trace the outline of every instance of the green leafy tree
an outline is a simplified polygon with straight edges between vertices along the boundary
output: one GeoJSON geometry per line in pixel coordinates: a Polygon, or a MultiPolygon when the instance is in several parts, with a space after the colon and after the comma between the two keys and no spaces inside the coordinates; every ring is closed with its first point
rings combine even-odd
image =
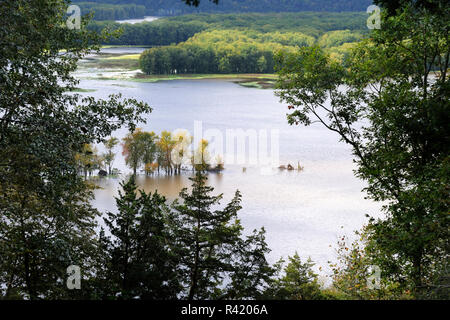
{"type": "Polygon", "coordinates": [[[258,72],[263,73],[267,68],[267,62],[264,56],[261,56],[257,61],[257,68],[258,72]]]}
{"type": "Polygon", "coordinates": [[[86,180],[89,174],[90,177],[95,169],[96,170],[101,168],[103,164],[103,159],[98,153],[96,148],[90,144],[85,144],[80,152],[75,155],[75,159],[78,163],[79,170],[84,176],[86,180]]]}
{"type": "Polygon", "coordinates": [[[106,151],[103,155],[104,162],[108,169],[108,173],[111,175],[112,173],[113,165],[115,158],[116,154],[113,151],[113,150],[117,144],[118,146],[119,140],[115,137],[110,137],[104,144],[106,151]]]}
{"type": "Polygon", "coordinates": [[[314,264],[310,258],[306,262],[302,262],[297,252],[292,257],[288,257],[289,261],[287,265],[283,267],[284,261],[280,260],[278,263],[278,268],[283,270],[283,275],[274,279],[270,287],[265,292],[266,297],[279,300],[309,300],[324,299],[318,281],[318,275],[314,272],[312,268],[314,264]]]}
{"type": "MultiPolygon", "coordinates": [[[[147,167],[150,165],[154,164],[155,161],[157,157],[157,139],[158,139],[157,135],[153,132],[144,132],[140,138],[140,141],[142,145],[143,152],[142,157],[142,161],[147,167]]],[[[145,172],[148,174],[148,171],[145,172]]]]}
{"type": "Polygon", "coordinates": [[[144,120],[141,115],[151,111],[148,105],[132,99],[124,100],[115,94],[104,101],[71,93],[79,82],[72,76],[80,58],[95,49],[103,36],[86,30],[87,19],[83,19],[80,30],[68,28],[66,24],[67,0],[4,0],[0,7],[0,37],[2,44],[0,48],[0,259],[0,292],[7,297],[11,295],[28,299],[57,298],[71,297],[65,285],[66,268],[73,264],[80,266],[88,275],[92,264],[92,253],[96,251],[95,230],[95,219],[98,213],[91,205],[92,189],[79,175],[75,155],[81,152],[86,144],[101,142],[115,130],[125,125],[133,131],[135,123],[144,120]]]}
{"type": "Polygon", "coordinates": [[[433,286],[432,279],[442,271],[449,256],[449,201],[449,129],[449,79],[447,71],[449,65],[450,49],[448,40],[449,8],[444,8],[448,14],[435,13],[405,4],[394,16],[389,16],[384,12],[382,18],[382,28],[373,32],[370,38],[360,43],[350,54],[346,68],[333,61],[319,47],[303,48],[294,54],[281,54],[277,57],[279,65],[278,96],[289,105],[288,123],[309,125],[317,121],[340,136],[342,141],[351,145],[357,166],[356,175],[366,181],[368,185],[365,189],[371,199],[384,202],[385,218],[376,220],[371,218],[368,228],[369,232],[367,248],[373,258],[373,262],[381,268],[382,276],[401,284],[400,290],[411,290],[418,298],[433,286]]]}
{"type": "Polygon", "coordinates": [[[260,230],[254,230],[252,234],[235,244],[235,251],[233,256],[234,260],[233,272],[230,277],[231,281],[225,289],[223,293],[219,298],[232,299],[264,299],[264,293],[272,283],[272,277],[276,270],[266,261],[266,255],[271,251],[268,246],[265,240],[265,229],[263,228],[260,230]]]}
{"type": "Polygon", "coordinates": [[[174,164],[172,160],[172,153],[175,147],[176,147],[177,141],[173,139],[171,132],[163,131],[157,143],[158,148],[160,155],[160,160],[159,164],[164,168],[167,174],[172,174],[174,169],[174,164]]]}
{"type": "Polygon", "coordinates": [[[153,163],[157,156],[157,147],[156,143],[157,137],[154,132],[145,132],[138,128],[133,132],[128,134],[123,140],[123,150],[122,154],[125,156],[125,160],[126,164],[132,168],[134,176],[137,174],[137,170],[141,165],[145,165],[153,163]]]}
{"type": "Polygon", "coordinates": [[[187,130],[178,130],[173,133],[172,138],[175,143],[172,153],[172,161],[174,165],[175,174],[180,174],[181,172],[182,165],[186,163],[190,157],[189,156],[190,151],[189,148],[191,144],[193,139],[187,130]]]}
{"type": "Polygon", "coordinates": [[[133,132],[128,133],[126,137],[122,139],[124,140],[122,145],[123,149],[122,153],[125,157],[125,161],[128,166],[133,170],[133,175],[137,175],[137,170],[142,162],[142,157],[143,151],[139,142],[139,135],[143,132],[139,128],[133,132]]]}
{"type": "Polygon", "coordinates": [[[194,152],[194,153],[191,160],[193,168],[197,171],[202,172],[208,171],[211,167],[211,163],[212,161],[210,153],[208,149],[209,142],[205,139],[201,139],[197,148],[194,152]]]}
{"type": "Polygon", "coordinates": [[[338,242],[337,253],[338,259],[337,263],[331,264],[333,284],[331,289],[323,293],[326,295],[332,295],[330,297],[348,300],[396,300],[400,299],[404,300],[413,298],[412,291],[400,289],[401,284],[386,277],[382,277],[378,272],[374,257],[367,250],[368,236],[367,229],[361,232],[356,232],[357,239],[349,244],[347,237],[343,236],[338,242]]]}

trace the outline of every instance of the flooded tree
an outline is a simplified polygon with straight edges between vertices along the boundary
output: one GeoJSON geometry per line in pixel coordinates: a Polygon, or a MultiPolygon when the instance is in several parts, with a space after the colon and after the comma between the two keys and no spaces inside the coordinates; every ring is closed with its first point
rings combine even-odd
{"type": "Polygon", "coordinates": [[[115,137],[110,137],[104,144],[106,151],[103,155],[104,162],[107,167],[108,173],[110,175],[112,175],[113,164],[115,159],[116,154],[113,151],[114,147],[119,144],[119,139],[115,137]]]}

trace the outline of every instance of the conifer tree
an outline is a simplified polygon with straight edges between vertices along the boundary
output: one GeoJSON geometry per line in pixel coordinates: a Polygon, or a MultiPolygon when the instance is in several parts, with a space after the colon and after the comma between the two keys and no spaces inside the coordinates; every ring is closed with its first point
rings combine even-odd
{"type": "Polygon", "coordinates": [[[206,185],[207,177],[199,170],[192,179],[193,183],[191,192],[184,188],[180,194],[183,203],[175,201],[173,205],[172,225],[176,241],[175,247],[177,248],[180,261],[180,269],[185,289],[184,296],[188,299],[205,299],[229,297],[237,298],[250,296],[254,298],[256,294],[254,291],[250,292],[249,287],[257,291],[259,283],[272,271],[268,265],[264,255],[268,250],[264,240],[264,229],[243,241],[241,237],[243,228],[236,214],[241,208],[241,194],[237,190],[233,199],[222,209],[216,209],[222,199],[222,195],[211,195],[213,188],[206,185]],[[230,285],[225,287],[224,282],[231,280],[236,286],[230,285]]]}
{"type": "Polygon", "coordinates": [[[157,193],[147,194],[143,191],[138,192],[133,175],[128,182],[122,185],[123,190],[116,199],[118,211],[117,213],[109,212],[105,222],[113,236],[109,241],[110,268],[109,275],[118,290],[114,293],[124,299],[138,298],[145,299],[174,299],[179,290],[176,269],[175,260],[170,247],[170,237],[165,227],[165,221],[167,213],[166,199],[157,193]]]}
{"type": "MultiPolygon", "coordinates": [[[[318,275],[314,272],[312,268],[315,265],[309,257],[306,262],[303,262],[297,252],[292,257],[288,257],[288,264],[283,269],[283,275],[274,279],[271,287],[266,292],[271,298],[279,300],[308,300],[323,299],[324,297],[321,293],[320,286],[318,282],[318,275]]],[[[280,260],[279,264],[280,268],[283,267],[284,261],[280,260]]]]}

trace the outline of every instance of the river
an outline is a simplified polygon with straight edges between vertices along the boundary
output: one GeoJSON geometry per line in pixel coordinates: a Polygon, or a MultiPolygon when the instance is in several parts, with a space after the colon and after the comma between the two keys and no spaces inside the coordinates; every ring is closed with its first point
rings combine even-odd
{"type": "MultiPolygon", "coordinates": [[[[247,129],[273,131],[279,131],[279,156],[280,164],[290,163],[296,167],[298,162],[305,168],[301,171],[273,170],[269,175],[261,173],[261,165],[226,164],[226,169],[220,174],[210,174],[208,183],[214,187],[216,193],[224,193],[223,205],[233,196],[236,189],[240,190],[243,196],[242,207],[239,216],[247,232],[262,227],[266,228],[268,245],[272,250],[269,256],[270,263],[297,252],[304,258],[310,257],[327,271],[327,262],[336,258],[335,249],[337,241],[343,234],[352,237],[353,231],[361,228],[367,221],[366,215],[379,216],[380,205],[364,198],[365,194],[361,192],[364,184],[353,175],[354,166],[350,148],[340,141],[336,135],[317,123],[308,127],[288,125],[286,119],[287,105],[279,102],[272,89],[247,88],[226,80],[176,80],[148,83],[114,80],[81,80],[80,87],[96,91],[85,93],[102,99],[113,93],[121,93],[125,96],[148,102],[155,109],[148,117],[148,123],[139,125],[142,129],[159,133],[163,130],[172,131],[181,127],[194,133],[194,121],[201,121],[203,130],[214,129],[224,133],[229,129],[247,129]]],[[[117,158],[114,165],[124,173],[120,179],[106,178],[99,181],[101,189],[96,191],[93,204],[103,212],[115,210],[115,200],[121,179],[125,179],[130,170],[125,165],[120,146],[116,148],[117,158]]],[[[180,176],[138,177],[138,183],[146,191],[156,190],[173,200],[182,188],[189,185],[188,172],[180,176]]],[[[120,139],[128,132],[124,128],[113,134],[120,139]]]]}
{"type": "Polygon", "coordinates": [[[151,22],[156,20],[160,18],[161,17],[150,16],[146,16],[143,18],[135,19],[117,20],[115,21],[119,23],[124,23],[135,24],[145,22],[151,22]]]}

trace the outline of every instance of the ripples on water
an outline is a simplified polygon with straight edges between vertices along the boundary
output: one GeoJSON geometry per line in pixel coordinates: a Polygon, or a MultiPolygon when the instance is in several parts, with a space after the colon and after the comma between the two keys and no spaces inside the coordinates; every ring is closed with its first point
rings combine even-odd
{"type": "MultiPolygon", "coordinates": [[[[249,166],[244,173],[241,166],[229,165],[223,173],[209,175],[208,183],[215,187],[215,192],[224,194],[223,204],[232,198],[236,189],[241,191],[243,198],[240,218],[247,232],[264,226],[267,232],[267,241],[272,251],[268,258],[274,263],[281,256],[293,255],[296,250],[303,258],[309,256],[326,270],[327,261],[335,259],[335,251],[330,245],[335,247],[338,237],[345,234],[350,236],[366,222],[365,213],[376,217],[379,212],[379,205],[365,199],[361,190],[365,184],[354,177],[351,151],[346,145],[338,141],[338,137],[318,124],[308,127],[288,125],[286,119],[287,106],[280,103],[272,90],[245,88],[228,81],[210,80],[183,80],[146,83],[83,80],[80,87],[97,90],[89,95],[104,98],[109,94],[121,92],[125,96],[148,102],[155,110],[148,117],[148,123],[139,127],[159,133],[163,130],[187,129],[192,133],[195,119],[203,122],[203,130],[214,128],[224,131],[228,129],[278,129],[280,133],[280,162],[284,164],[290,163],[296,166],[298,160],[305,169],[302,171],[275,171],[275,175],[267,176],[261,175],[259,168],[249,166]]],[[[157,190],[169,199],[174,199],[182,188],[189,185],[189,172],[179,176],[139,177],[138,182],[141,188],[147,191],[157,190]]],[[[116,210],[113,197],[117,195],[120,179],[104,179],[99,183],[103,189],[95,191],[94,205],[102,211],[116,210]]],[[[128,172],[119,146],[115,166],[123,172],[128,172]]],[[[120,139],[128,132],[124,129],[113,134],[120,139]]]]}

